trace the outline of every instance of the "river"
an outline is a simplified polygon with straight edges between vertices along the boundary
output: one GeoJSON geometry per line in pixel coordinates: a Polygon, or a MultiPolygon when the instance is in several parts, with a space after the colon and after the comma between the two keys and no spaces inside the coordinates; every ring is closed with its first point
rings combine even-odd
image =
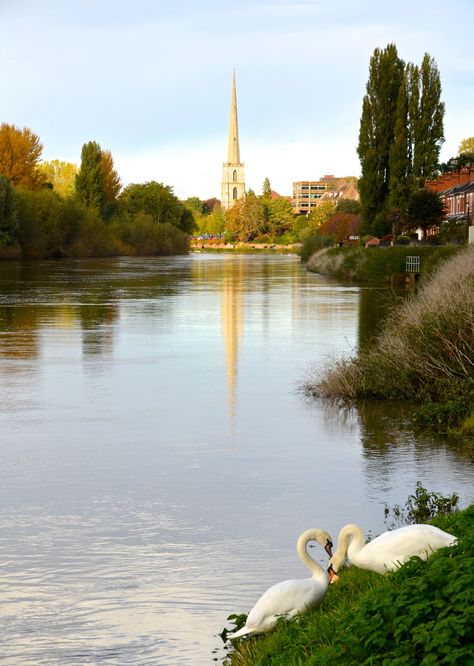
{"type": "MultiPolygon", "coordinates": [[[[354,286],[306,272],[296,256],[216,254],[193,254],[188,257],[0,263],[0,663],[8,666],[118,664],[165,666],[210,664],[220,656],[218,634],[231,612],[247,612],[264,589],[278,580],[308,575],[294,553],[297,536],[308,527],[323,527],[335,536],[346,522],[356,522],[373,535],[384,529],[384,504],[403,503],[420,479],[430,490],[459,493],[464,504],[473,499],[474,465],[444,439],[394,430],[384,425],[382,409],[373,406],[347,411],[305,399],[297,387],[332,356],[348,353],[367,342],[391,297],[386,289],[354,286]]],[[[324,562],[322,550],[312,553],[324,562]]]]}

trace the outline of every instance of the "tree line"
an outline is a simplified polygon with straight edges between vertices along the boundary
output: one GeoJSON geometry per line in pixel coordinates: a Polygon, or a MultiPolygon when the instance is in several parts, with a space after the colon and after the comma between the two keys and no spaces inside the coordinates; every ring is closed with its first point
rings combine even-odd
{"type": "Polygon", "coordinates": [[[28,128],[21,128],[3,122],[0,126],[0,257],[52,258],[127,255],[151,255],[185,253],[188,248],[188,236],[195,228],[193,214],[175,196],[171,187],[154,181],[122,187],[110,150],[103,150],[95,140],[85,143],[82,148],[80,166],[57,160],[41,161],[43,147],[38,136],[28,128]]]}

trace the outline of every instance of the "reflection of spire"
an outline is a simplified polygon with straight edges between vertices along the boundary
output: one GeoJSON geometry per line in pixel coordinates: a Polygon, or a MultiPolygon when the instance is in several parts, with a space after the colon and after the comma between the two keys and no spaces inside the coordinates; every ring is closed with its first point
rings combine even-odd
{"type": "Polygon", "coordinates": [[[241,262],[237,266],[234,262],[230,262],[229,267],[231,272],[223,279],[222,300],[222,322],[225,347],[227,375],[227,397],[229,412],[231,435],[234,435],[236,412],[236,392],[238,368],[238,342],[243,330],[242,323],[242,294],[241,290],[242,268],[241,262]]]}

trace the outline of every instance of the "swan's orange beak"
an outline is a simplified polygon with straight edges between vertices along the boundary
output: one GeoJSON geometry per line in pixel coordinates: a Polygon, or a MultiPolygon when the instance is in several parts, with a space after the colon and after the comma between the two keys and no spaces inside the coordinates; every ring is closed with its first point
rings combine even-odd
{"type": "Polygon", "coordinates": [[[329,540],[327,540],[327,542],[324,548],[327,553],[329,557],[332,557],[332,547],[333,545],[331,541],[329,540]]]}
{"type": "Polygon", "coordinates": [[[339,580],[339,577],[334,570],[332,563],[327,569],[329,578],[329,584],[333,584],[339,580]]]}

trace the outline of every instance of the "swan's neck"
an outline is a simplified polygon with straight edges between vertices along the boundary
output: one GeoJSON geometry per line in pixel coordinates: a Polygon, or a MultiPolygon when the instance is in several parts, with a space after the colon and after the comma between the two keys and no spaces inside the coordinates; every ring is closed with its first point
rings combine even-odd
{"type": "Polygon", "coordinates": [[[348,555],[350,560],[356,557],[365,544],[365,539],[364,534],[361,528],[354,524],[349,524],[342,528],[339,534],[338,539],[337,549],[330,561],[337,573],[345,562],[348,555]]]}
{"type": "Polygon", "coordinates": [[[323,569],[308,553],[306,547],[309,542],[314,540],[320,542],[321,536],[320,532],[315,529],[310,529],[303,533],[299,538],[297,544],[297,552],[300,559],[308,568],[312,572],[312,577],[322,581],[328,582],[326,573],[323,569]]]}

